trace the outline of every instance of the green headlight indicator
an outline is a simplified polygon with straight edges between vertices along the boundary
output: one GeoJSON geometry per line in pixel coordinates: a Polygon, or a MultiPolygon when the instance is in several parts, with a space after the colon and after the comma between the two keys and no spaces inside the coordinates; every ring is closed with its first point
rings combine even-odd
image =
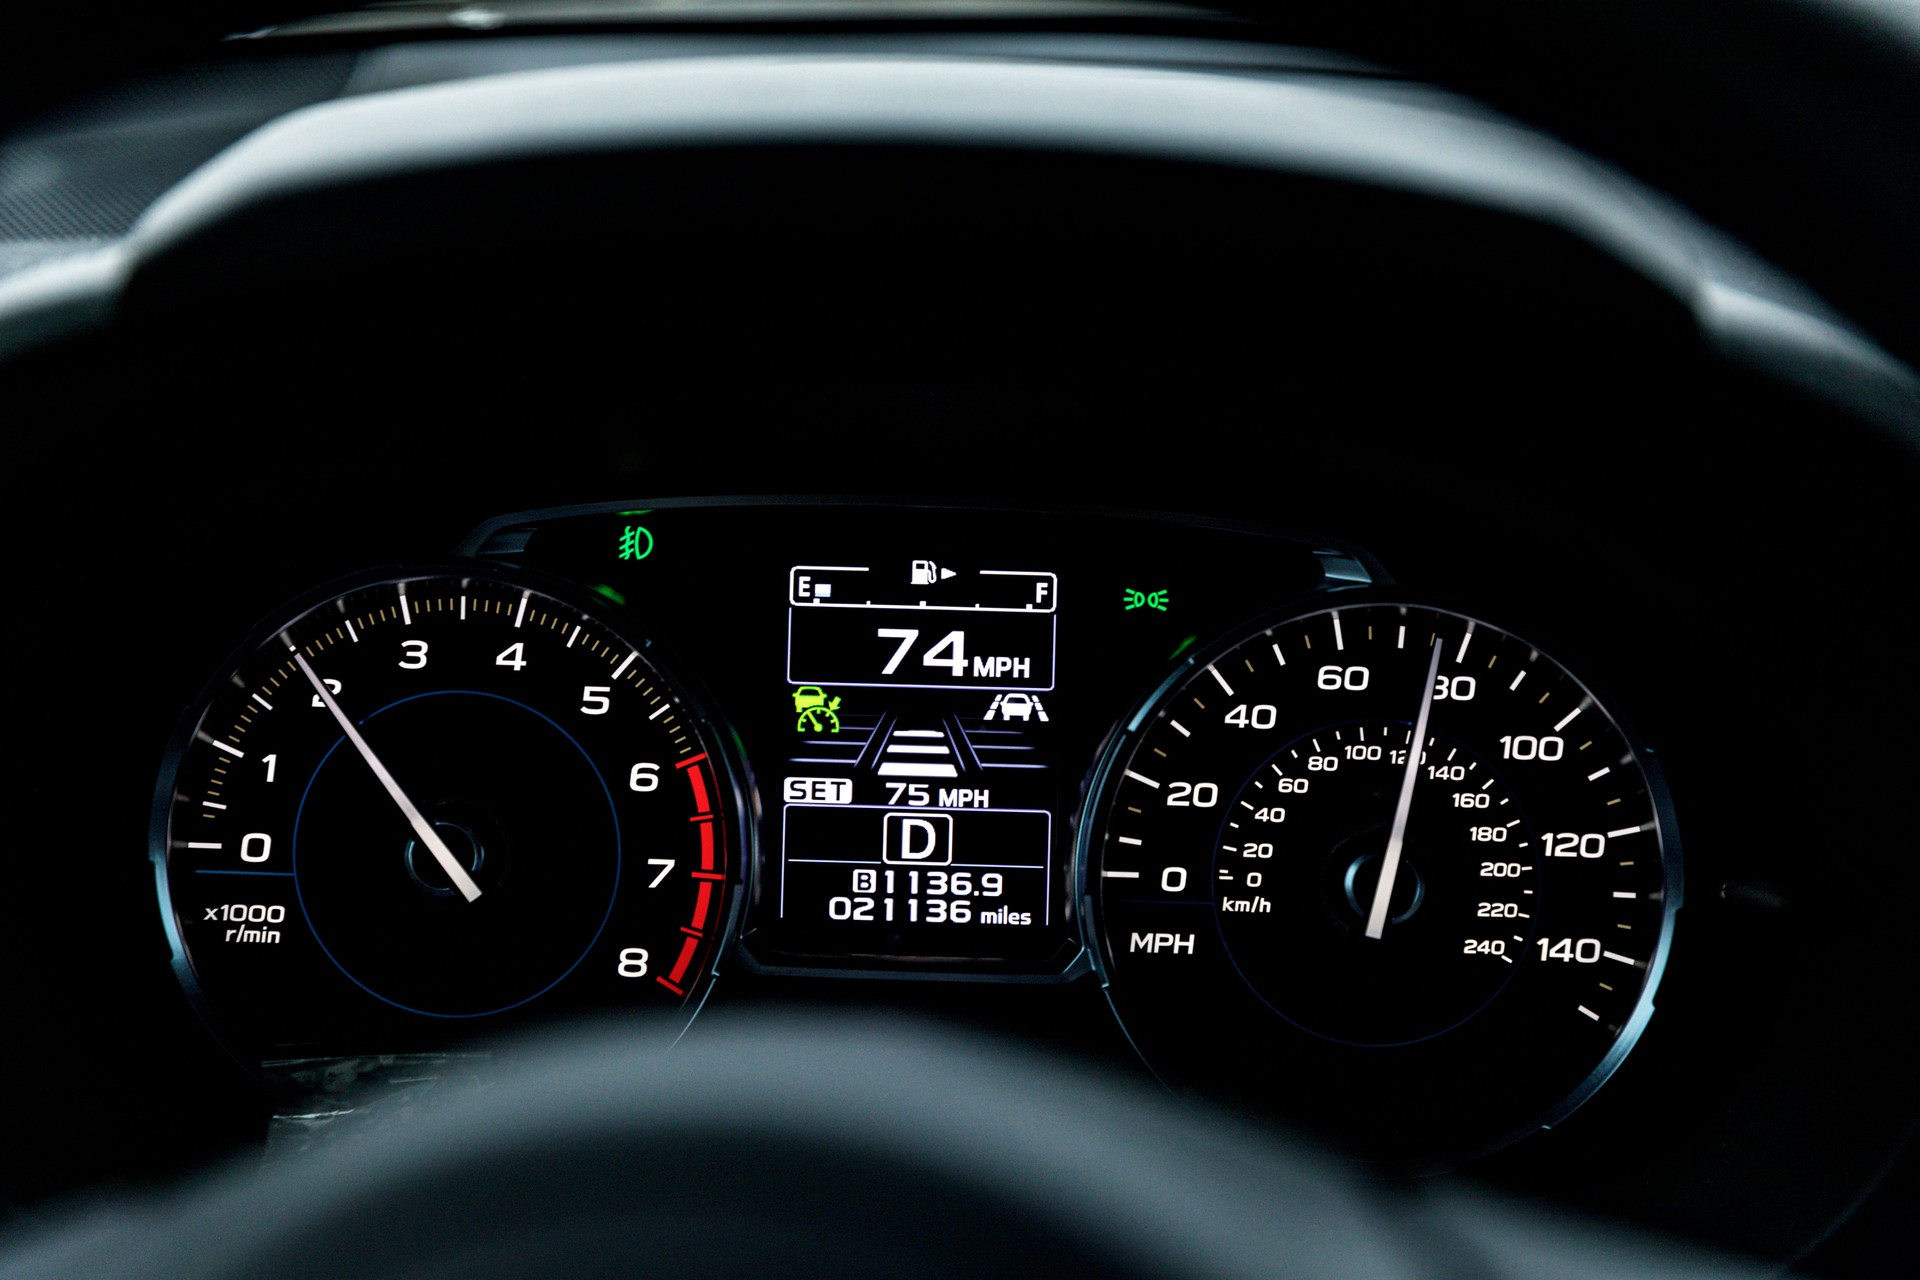
{"type": "Polygon", "coordinates": [[[1167,611],[1170,601],[1170,591],[1164,588],[1146,593],[1130,587],[1123,589],[1123,611],[1131,611],[1143,608],[1161,612],[1167,611]]]}

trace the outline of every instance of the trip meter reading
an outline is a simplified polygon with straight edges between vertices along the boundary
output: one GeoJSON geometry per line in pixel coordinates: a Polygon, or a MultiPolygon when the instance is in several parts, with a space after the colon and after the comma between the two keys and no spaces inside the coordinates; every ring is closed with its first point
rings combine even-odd
{"type": "Polygon", "coordinates": [[[1564,1115],[1600,1085],[1640,1033],[1663,962],[1679,894],[1678,856],[1662,790],[1647,757],[1579,680],[1527,642],[1466,616],[1403,604],[1356,601],[1261,626],[1194,660],[1134,716],[1105,759],[1085,849],[1085,882],[1113,1004],[1152,1063],[1174,1081],[1197,1081],[1353,1135],[1378,1156],[1450,1156],[1564,1115]]]}
{"type": "Polygon", "coordinates": [[[704,715],[638,638],[553,585],[488,571],[458,570],[363,581],[293,609],[244,648],[190,722],[160,783],[153,852],[180,976],[218,1026],[251,1052],[430,1048],[467,1036],[499,1016],[613,1007],[672,1017],[697,1009],[730,924],[741,837],[733,771],[704,715]]]}

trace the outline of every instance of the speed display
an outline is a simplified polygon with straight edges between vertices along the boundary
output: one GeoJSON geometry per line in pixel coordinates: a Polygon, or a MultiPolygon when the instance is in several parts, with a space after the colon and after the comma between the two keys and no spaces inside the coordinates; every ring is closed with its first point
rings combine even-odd
{"type": "Polygon", "coordinates": [[[1679,894],[1678,857],[1661,787],[1647,760],[1580,680],[1526,641],[1463,615],[1397,603],[1355,601],[1266,624],[1197,659],[1142,708],[1108,757],[1087,853],[1087,887],[1115,1007],[1153,1062],[1174,1079],[1231,1077],[1247,1093],[1295,1087],[1315,1120],[1368,1134],[1382,1145],[1448,1148],[1563,1114],[1600,1083],[1637,1036],[1663,963],[1679,894]],[[1524,1060],[1493,1090],[1487,1073],[1524,1060]]]}

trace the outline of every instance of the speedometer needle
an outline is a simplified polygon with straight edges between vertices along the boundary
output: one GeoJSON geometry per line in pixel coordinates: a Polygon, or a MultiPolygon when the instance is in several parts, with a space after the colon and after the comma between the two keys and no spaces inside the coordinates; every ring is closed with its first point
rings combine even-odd
{"type": "Polygon", "coordinates": [[[340,727],[409,822],[416,835],[429,850],[437,863],[468,902],[472,902],[480,896],[481,890],[451,852],[445,842],[410,799],[342,710],[330,691],[298,650],[290,647],[294,659],[340,727]]]}
{"type": "Polygon", "coordinates": [[[1400,863],[1412,797],[1436,688],[1437,670],[1441,655],[1440,638],[1436,635],[1423,691],[1423,697],[1418,711],[1387,846],[1369,913],[1365,936],[1376,939],[1383,938],[1390,903],[1400,863]]]}

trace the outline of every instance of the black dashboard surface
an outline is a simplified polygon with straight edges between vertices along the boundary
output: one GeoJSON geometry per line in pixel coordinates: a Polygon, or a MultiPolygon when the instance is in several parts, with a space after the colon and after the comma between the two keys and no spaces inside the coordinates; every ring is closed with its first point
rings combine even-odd
{"type": "MultiPolygon", "coordinates": [[[[1110,555],[1102,529],[1178,544],[1183,529],[1226,523],[1352,550],[1409,593],[1501,623],[1596,676],[1662,764],[1687,848],[1687,899],[1649,1029],[1613,1080],[1570,1120],[1456,1174],[1469,1183],[1612,1215],[1775,1261],[1803,1253],[1868,1192],[1911,1130],[1915,1098],[1898,993],[1913,967],[1902,923],[1916,885],[1902,816],[1912,751],[1911,449],[1850,382],[1807,375],[1804,353],[1768,364],[1632,239],[1674,225],[1655,197],[1623,238],[1494,198],[1301,164],[952,136],[939,142],[850,132],[831,144],[740,135],[712,145],[556,147],[400,164],[323,183],[267,185],[141,225],[105,321],[14,346],[5,374],[16,622],[5,644],[18,715],[14,885],[0,896],[16,983],[6,1093],[9,1194],[22,1219],[83,1188],[148,1187],[257,1144],[275,1097],[203,1028],[175,981],[142,845],[168,734],[225,658],[274,609],[345,574],[446,562],[485,521],[580,502],[649,513],[704,499],[797,498],[901,562],[956,555],[918,550],[931,518],[963,557],[1037,510],[1036,556],[1110,555]]],[[[863,1012],[939,1019],[1104,1072],[1147,1079],[1089,971],[1041,984],[859,978],[724,954],[706,1012],[863,1012]]],[[[1174,640],[1201,643],[1296,596],[1302,573],[1242,555],[1150,566],[1199,621],[1159,617],[1107,702],[1077,706],[1055,757],[1061,814],[1070,817],[1112,723],[1172,668],[1174,640]]],[[[688,626],[625,585],[620,606],[712,691],[774,615],[735,572],[771,535],[704,508],[670,605],[705,611],[688,626]]],[[[763,712],[721,696],[755,776],[774,776],[763,712]]],[[[1721,243],[1702,232],[1703,277],[1725,284],[1721,243]]],[[[1426,95],[1362,75],[1345,92],[1426,95]]],[[[1469,119],[1481,109],[1437,98],[1420,108],[1469,119]]]]}

